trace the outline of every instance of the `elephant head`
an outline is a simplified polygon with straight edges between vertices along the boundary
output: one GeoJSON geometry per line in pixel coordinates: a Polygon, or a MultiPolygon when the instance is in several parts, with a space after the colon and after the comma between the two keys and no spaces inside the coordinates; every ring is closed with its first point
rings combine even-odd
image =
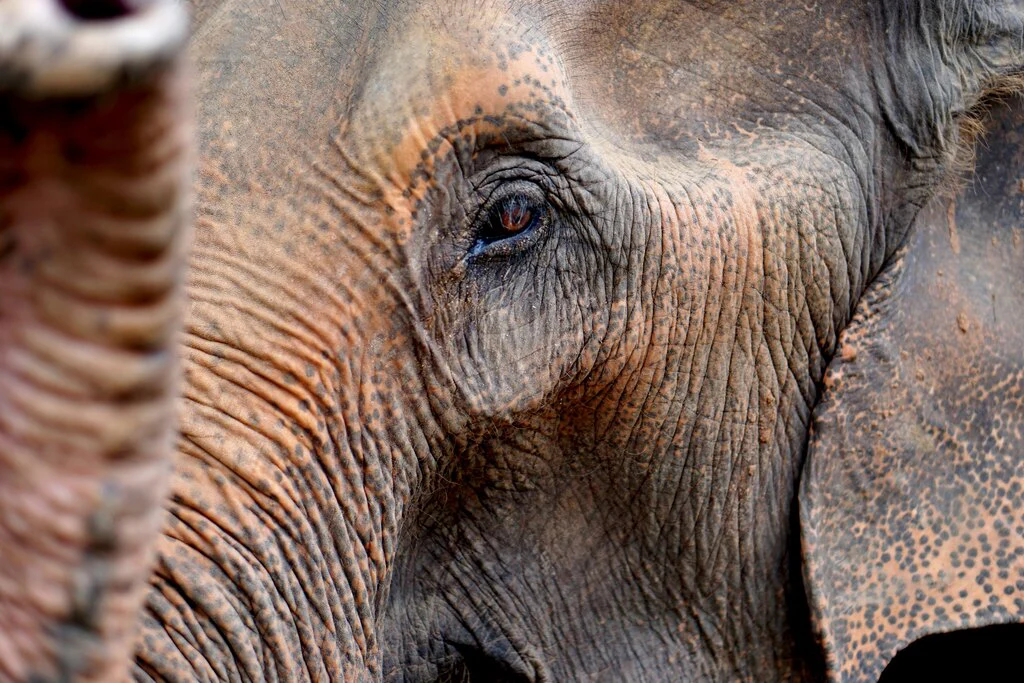
{"type": "Polygon", "coordinates": [[[565,2],[526,3],[338,0],[298,3],[195,2],[191,45],[198,109],[197,216],[183,329],[178,333],[187,98],[182,92],[175,4],[153,3],[17,3],[0,41],[3,96],[0,271],[0,675],[108,680],[127,659],[134,624],[136,680],[624,681],[877,679],[896,652],[934,633],[1024,621],[1022,285],[1017,176],[1021,111],[1015,102],[985,113],[995,94],[1013,95],[1024,69],[1024,7],[1010,0],[565,2]],[[979,182],[949,203],[968,167],[975,133],[990,127],[992,151],[977,159],[979,182]],[[72,63],[45,40],[79,49],[72,63]]]}

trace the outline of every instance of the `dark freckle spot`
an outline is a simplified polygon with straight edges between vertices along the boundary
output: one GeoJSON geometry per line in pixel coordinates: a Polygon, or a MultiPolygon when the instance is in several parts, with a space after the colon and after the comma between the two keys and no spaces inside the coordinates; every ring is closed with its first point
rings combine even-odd
{"type": "Polygon", "coordinates": [[[498,91],[499,95],[503,97],[507,95],[508,89],[507,85],[502,84],[502,85],[498,87],[498,91]]]}

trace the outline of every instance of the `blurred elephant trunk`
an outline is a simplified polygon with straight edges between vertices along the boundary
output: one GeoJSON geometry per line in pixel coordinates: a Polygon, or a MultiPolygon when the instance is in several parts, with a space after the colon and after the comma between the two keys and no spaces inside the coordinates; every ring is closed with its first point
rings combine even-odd
{"type": "Polygon", "coordinates": [[[75,14],[75,4],[17,0],[0,5],[0,559],[0,680],[115,680],[126,677],[136,615],[144,593],[170,470],[177,364],[172,350],[180,324],[188,217],[189,111],[185,82],[175,56],[184,41],[186,21],[177,3],[103,3],[103,13],[75,14]]]}

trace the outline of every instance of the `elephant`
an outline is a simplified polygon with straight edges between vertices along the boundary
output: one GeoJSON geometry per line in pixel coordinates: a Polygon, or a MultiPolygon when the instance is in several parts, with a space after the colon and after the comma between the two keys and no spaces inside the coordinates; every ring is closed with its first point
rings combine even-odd
{"type": "Polygon", "coordinates": [[[512,0],[276,0],[2,0],[0,25],[0,681],[732,681],[884,681],[993,663],[1023,637],[1024,603],[1024,4],[1019,0],[512,0]]]}

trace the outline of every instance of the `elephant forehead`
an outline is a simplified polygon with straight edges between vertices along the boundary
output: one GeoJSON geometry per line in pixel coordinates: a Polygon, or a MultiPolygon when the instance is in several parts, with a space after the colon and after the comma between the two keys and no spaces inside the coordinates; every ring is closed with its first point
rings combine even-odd
{"type": "Polygon", "coordinates": [[[413,182],[415,173],[429,170],[431,159],[444,156],[459,138],[473,147],[478,139],[506,135],[508,128],[534,128],[539,138],[559,121],[570,119],[570,95],[561,62],[548,43],[537,35],[525,35],[525,29],[512,17],[493,20],[486,28],[461,27],[457,32],[443,31],[429,24],[416,26],[396,39],[394,48],[387,51],[361,92],[351,115],[342,121],[344,144],[356,154],[365,170],[370,168],[392,187],[404,192],[413,182]]]}

